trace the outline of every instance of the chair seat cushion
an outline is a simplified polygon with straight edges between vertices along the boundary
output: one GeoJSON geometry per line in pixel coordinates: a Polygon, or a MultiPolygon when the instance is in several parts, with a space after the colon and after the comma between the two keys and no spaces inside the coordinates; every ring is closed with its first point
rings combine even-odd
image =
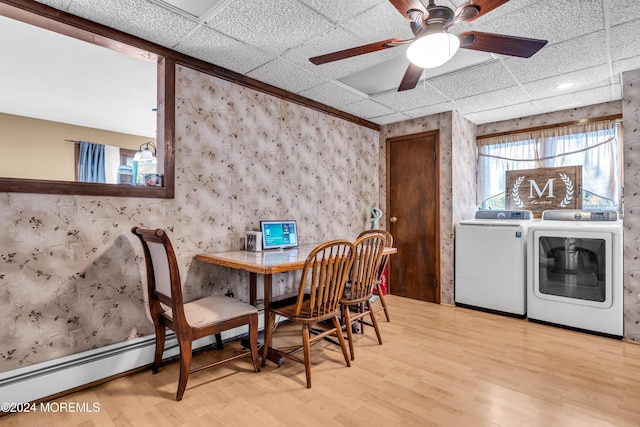
{"type": "MultiPolygon", "coordinates": [[[[257,308],[247,303],[225,296],[212,295],[207,297],[189,302],[184,305],[185,316],[188,323],[191,327],[200,327],[243,316],[253,314],[257,314],[257,308]]],[[[165,316],[172,318],[172,313],[170,309],[164,312],[165,316]]]]}

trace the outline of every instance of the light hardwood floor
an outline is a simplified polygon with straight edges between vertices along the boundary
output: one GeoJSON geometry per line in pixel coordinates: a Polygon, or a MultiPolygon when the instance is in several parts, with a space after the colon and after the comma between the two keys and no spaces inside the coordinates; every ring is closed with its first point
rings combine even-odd
{"type": "MultiPolygon", "coordinates": [[[[249,358],[191,375],[183,401],[174,401],[178,372],[176,361],[163,366],[159,374],[153,376],[149,369],[55,400],[99,406],[99,413],[41,413],[12,414],[0,418],[1,426],[261,426],[589,426],[640,426],[640,345],[473,310],[388,296],[392,322],[379,321],[384,345],[378,345],[371,327],[357,338],[355,360],[351,368],[346,368],[339,347],[322,342],[312,348],[312,389],[305,389],[304,366],[288,361],[280,369],[269,363],[259,375],[252,372],[249,358]]],[[[299,337],[299,330],[283,324],[275,331],[281,342],[299,337]]],[[[203,362],[217,355],[214,351],[197,356],[194,363],[203,362]]],[[[237,343],[229,343],[224,351],[238,350],[237,343]]]]}

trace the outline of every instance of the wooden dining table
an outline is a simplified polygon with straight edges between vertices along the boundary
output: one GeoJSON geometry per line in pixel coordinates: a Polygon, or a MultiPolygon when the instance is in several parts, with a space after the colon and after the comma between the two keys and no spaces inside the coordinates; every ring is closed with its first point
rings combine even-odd
{"type": "MultiPolygon", "coordinates": [[[[266,309],[272,299],[272,282],[274,274],[302,270],[309,254],[318,244],[312,244],[302,245],[292,249],[278,250],[272,250],[257,252],[243,250],[214,253],[202,253],[194,255],[196,260],[235,269],[249,272],[249,304],[258,307],[257,286],[257,276],[262,274],[264,291],[263,304],[266,309]]],[[[392,247],[385,247],[383,254],[392,254],[397,253],[397,249],[392,247]]],[[[282,360],[272,360],[280,365],[282,360]]]]}
{"type": "MultiPolygon", "coordinates": [[[[250,304],[257,306],[257,276],[262,274],[264,285],[264,306],[267,307],[272,297],[272,274],[302,270],[309,253],[319,244],[306,244],[292,249],[255,252],[243,250],[215,253],[203,253],[195,255],[195,259],[204,262],[249,272],[249,290],[250,304]]],[[[384,255],[397,253],[397,248],[388,247],[384,249],[384,255]]]]}

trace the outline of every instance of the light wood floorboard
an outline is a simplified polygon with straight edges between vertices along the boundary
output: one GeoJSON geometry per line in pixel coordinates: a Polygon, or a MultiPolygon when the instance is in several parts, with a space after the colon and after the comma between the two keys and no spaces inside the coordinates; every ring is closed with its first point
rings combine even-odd
{"type": "MultiPolygon", "coordinates": [[[[191,375],[183,401],[174,401],[178,375],[178,362],[167,363],[156,376],[146,370],[60,398],[54,402],[99,403],[98,413],[41,413],[12,414],[0,418],[1,426],[235,426],[518,426],[640,426],[640,345],[474,310],[388,296],[392,323],[379,319],[384,345],[378,345],[372,328],[367,328],[364,335],[356,335],[355,362],[347,369],[339,347],[322,342],[312,348],[312,389],[305,389],[304,366],[288,360],[280,369],[269,363],[259,375],[252,372],[249,358],[191,375]]],[[[299,328],[283,323],[276,331],[276,344],[299,338],[299,328]]],[[[203,363],[218,356],[215,350],[196,356],[194,364],[203,363]]],[[[239,343],[229,343],[223,351],[238,351],[239,343]]]]}

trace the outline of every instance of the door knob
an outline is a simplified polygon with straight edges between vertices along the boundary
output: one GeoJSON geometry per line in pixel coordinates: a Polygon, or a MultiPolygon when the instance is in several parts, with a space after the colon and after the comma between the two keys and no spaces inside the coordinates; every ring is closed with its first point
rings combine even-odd
{"type": "Polygon", "coordinates": [[[388,220],[392,223],[396,223],[398,219],[397,217],[393,216],[388,220]]]}

